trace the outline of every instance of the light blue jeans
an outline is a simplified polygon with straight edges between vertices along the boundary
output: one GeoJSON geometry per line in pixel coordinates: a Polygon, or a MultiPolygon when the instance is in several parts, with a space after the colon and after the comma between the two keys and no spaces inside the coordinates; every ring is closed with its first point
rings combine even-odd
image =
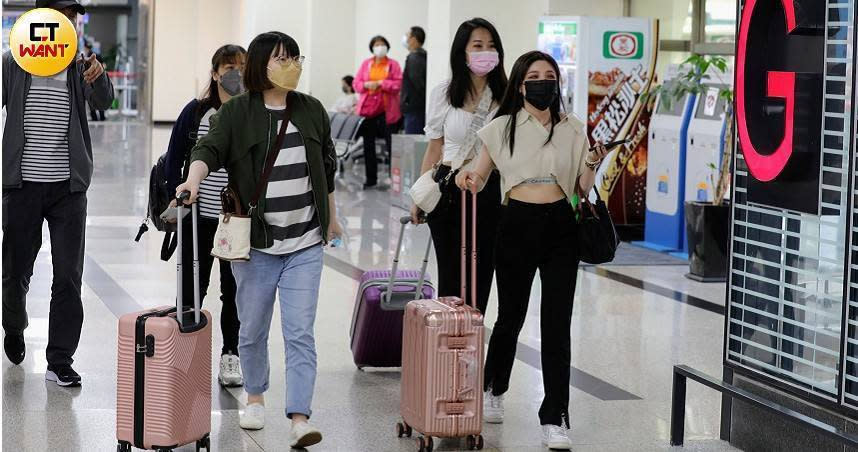
{"type": "Polygon", "coordinates": [[[269,387],[269,373],[268,340],[276,293],[279,288],[281,327],[285,345],[286,375],[286,413],[288,417],[295,414],[311,415],[311,406],[317,370],[317,359],[314,336],[314,323],[317,309],[321,274],[323,265],[323,250],[321,244],[292,254],[284,255],[271,255],[251,249],[249,262],[232,262],[232,268],[237,284],[236,301],[241,325],[239,335],[239,349],[246,393],[256,395],[263,394],[269,387]]]}

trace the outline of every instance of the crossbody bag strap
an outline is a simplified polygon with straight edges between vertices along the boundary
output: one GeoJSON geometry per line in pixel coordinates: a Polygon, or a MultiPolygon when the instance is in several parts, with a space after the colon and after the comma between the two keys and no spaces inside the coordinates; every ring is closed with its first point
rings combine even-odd
{"type": "Polygon", "coordinates": [[[476,157],[480,149],[482,142],[476,133],[485,125],[487,119],[493,98],[492,91],[488,85],[484,89],[474,114],[469,125],[464,145],[462,147],[462,151],[452,163],[453,170],[459,169],[467,162],[476,157]]]}
{"type": "Polygon", "coordinates": [[[257,207],[262,191],[266,186],[282,146],[283,141],[285,136],[285,132],[291,119],[291,110],[289,100],[290,95],[287,95],[287,107],[284,112],[284,116],[273,149],[270,149],[268,155],[261,177],[257,184],[253,195],[250,201],[249,206],[251,211],[257,207]]]}

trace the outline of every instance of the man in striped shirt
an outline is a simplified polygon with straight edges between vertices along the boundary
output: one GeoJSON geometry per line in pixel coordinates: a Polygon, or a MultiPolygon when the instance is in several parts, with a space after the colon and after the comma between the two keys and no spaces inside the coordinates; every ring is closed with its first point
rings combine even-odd
{"type": "MultiPolygon", "coordinates": [[[[4,349],[11,363],[20,364],[25,356],[24,330],[27,326],[26,298],[35,260],[42,243],[42,224],[47,221],[50,232],[53,273],[49,320],[46,379],[62,386],[80,386],[81,378],[71,367],[80,337],[83,319],[81,292],[87,200],[86,193],[93,170],[91,143],[88,127],[86,103],[105,111],[113,101],[113,88],[103,67],[93,56],[72,62],[67,69],[51,77],[32,76],[17,65],[9,51],[2,58],[2,106],[6,109],[7,119],[2,140],[3,198],[3,259],[2,324],[5,332],[4,349]]],[[[36,7],[58,9],[75,23],[77,15],[85,13],[84,7],[74,0],[36,0],[36,7]]]]}

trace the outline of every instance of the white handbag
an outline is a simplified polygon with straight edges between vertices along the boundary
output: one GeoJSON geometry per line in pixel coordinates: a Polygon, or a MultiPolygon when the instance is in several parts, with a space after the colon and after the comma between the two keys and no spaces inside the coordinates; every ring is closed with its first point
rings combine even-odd
{"type": "Polygon", "coordinates": [[[222,202],[230,202],[226,200],[230,197],[236,206],[234,212],[220,213],[218,226],[215,233],[211,255],[225,261],[248,261],[250,257],[250,250],[251,216],[237,213],[241,205],[231,192],[230,188],[226,187],[222,193],[222,202]]]}
{"type": "MultiPolygon", "coordinates": [[[[452,168],[445,181],[454,175],[455,171],[463,167],[467,167],[474,159],[482,143],[476,132],[483,127],[487,118],[489,109],[493,98],[491,89],[487,86],[484,90],[474,115],[471,121],[465,143],[462,148],[465,152],[456,157],[451,163],[452,168]]],[[[430,213],[435,209],[442,196],[440,185],[439,181],[434,180],[437,169],[437,164],[433,169],[424,173],[414,182],[409,191],[411,197],[417,207],[425,213],[430,213]]]]}
{"type": "Polygon", "coordinates": [[[414,202],[414,204],[424,212],[428,213],[433,211],[440,200],[442,195],[439,183],[434,180],[435,167],[431,170],[427,171],[416,180],[409,190],[409,194],[414,202]]]}

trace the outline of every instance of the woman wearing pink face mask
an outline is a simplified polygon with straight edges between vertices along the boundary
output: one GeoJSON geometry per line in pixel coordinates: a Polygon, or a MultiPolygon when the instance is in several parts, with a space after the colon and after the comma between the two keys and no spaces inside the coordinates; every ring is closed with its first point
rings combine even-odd
{"type": "MultiPolygon", "coordinates": [[[[453,42],[450,57],[452,77],[434,88],[429,97],[425,132],[430,142],[422,164],[422,173],[434,170],[434,179],[440,183],[442,196],[434,210],[424,213],[415,205],[412,209],[412,222],[428,221],[431,230],[438,264],[439,296],[459,296],[461,288],[460,256],[461,238],[461,194],[455,183],[455,174],[462,169],[470,169],[483,146],[476,132],[493,119],[507,84],[507,78],[503,64],[504,53],[499,34],[491,23],[481,18],[475,18],[460,24],[453,42]]],[[[494,269],[494,245],[501,204],[499,176],[496,172],[490,176],[485,189],[478,194],[477,201],[479,219],[477,249],[479,262],[477,270],[477,307],[485,313],[492,284],[494,269]]]]}

